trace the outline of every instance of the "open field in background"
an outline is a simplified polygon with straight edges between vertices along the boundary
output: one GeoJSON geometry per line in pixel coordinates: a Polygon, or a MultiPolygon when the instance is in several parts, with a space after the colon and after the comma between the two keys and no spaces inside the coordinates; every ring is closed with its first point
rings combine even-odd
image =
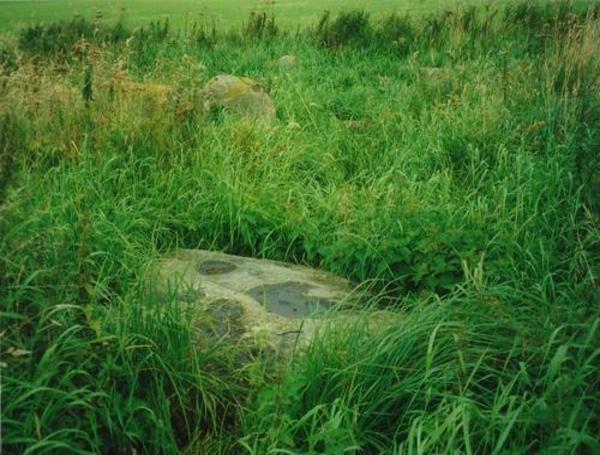
{"type": "MultiPolygon", "coordinates": [[[[239,26],[241,22],[247,18],[250,12],[266,12],[276,16],[280,24],[293,28],[297,25],[304,25],[316,21],[324,10],[337,11],[363,9],[375,15],[406,12],[415,13],[431,12],[442,7],[453,7],[457,5],[480,5],[486,3],[482,0],[465,0],[458,2],[454,0],[302,0],[251,0],[247,1],[233,0],[132,0],[125,1],[97,0],[58,0],[36,1],[19,0],[13,1],[0,0],[0,32],[14,30],[34,22],[51,22],[70,18],[77,13],[91,20],[99,10],[107,21],[113,21],[123,16],[128,26],[146,25],[151,21],[163,20],[168,17],[174,27],[183,27],[194,22],[215,22],[219,28],[239,26]]],[[[493,3],[499,5],[512,0],[498,0],[493,3]]]]}
{"type": "Polygon", "coordinates": [[[328,18],[290,34],[257,17],[230,31],[197,28],[179,35],[159,24],[136,31],[104,21],[99,29],[87,20],[12,31],[14,39],[0,40],[0,290],[2,401],[2,453],[195,453],[410,454],[600,453],[600,168],[600,3],[575,11],[569,3],[522,2],[498,11],[464,8],[417,17],[370,18],[358,11],[328,18]],[[372,335],[362,325],[323,332],[308,351],[277,367],[265,353],[246,353],[250,363],[239,365],[237,347],[198,345],[193,337],[189,307],[152,293],[146,265],[177,248],[203,248],[305,264],[331,271],[371,290],[369,305],[401,314],[400,322],[372,335]],[[217,109],[206,112],[197,98],[199,88],[220,72],[250,77],[266,86],[277,110],[277,123],[268,127],[217,109]],[[275,63],[284,54],[297,55],[299,67],[285,72],[275,63]]]}

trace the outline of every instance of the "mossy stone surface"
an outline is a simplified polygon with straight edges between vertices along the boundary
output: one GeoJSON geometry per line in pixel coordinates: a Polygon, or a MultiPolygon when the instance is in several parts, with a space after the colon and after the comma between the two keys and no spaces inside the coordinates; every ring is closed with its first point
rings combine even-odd
{"type": "Polygon", "coordinates": [[[276,120],[276,113],[271,99],[264,87],[258,82],[246,77],[240,77],[232,75],[218,75],[207,82],[203,89],[199,95],[199,100],[205,110],[210,110],[214,108],[218,108],[257,120],[261,120],[270,122],[276,120]]]}
{"type": "Polygon", "coordinates": [[[175,290],[178,301],[196,306],[194,326],[198,331],[199,339],[208,343],[219,341],[242,344],[251,349],[269,350],[286,353],[295,348],[307,347],[320,327],[331,322],[337,325],[351,323],[360,317],[356,303],[360,300],[351,283],[346,280],[329,273],[301,266],[268,260],[249,258],[202,250],[180,250],[171,257],[163,260],[158,264],[156,281],[161,289],[175,290]]]}

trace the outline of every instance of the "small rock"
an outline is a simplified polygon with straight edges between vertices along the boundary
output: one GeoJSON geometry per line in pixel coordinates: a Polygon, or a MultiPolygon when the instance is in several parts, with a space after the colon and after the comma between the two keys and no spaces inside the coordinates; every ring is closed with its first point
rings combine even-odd
{"type": "Polygon", "coordinates": [[[261,84],[249,78],[233,76],[234,75],[218,75],[209,81],[204,87],[199,96],[205,110],[209,110],[214,107],[221,108],[250,118],[272,121],[276,119],[275,109],[269,96],[261,84]]]}
{"type": "Polygon", "coordinates": [[[296,68],[298,65],[298,60],[296,56],[294,55],[285,55],[281,57],[280,57],[277,62],[280,69],[284,71],[289,71],[296,68]]]}

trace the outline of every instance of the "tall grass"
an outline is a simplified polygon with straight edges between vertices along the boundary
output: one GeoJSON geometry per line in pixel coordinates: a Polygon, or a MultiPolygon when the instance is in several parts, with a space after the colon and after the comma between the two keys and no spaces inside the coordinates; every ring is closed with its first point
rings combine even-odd
{"type": "MultiPolygon", "coordinates": [[[[246,435],[239,444],[255,453],[276,453],[290,450],[302,453],[338,453],[360,451],[371,453],[500,453],[551,451],[593,453],[600,448],[597,438],[598,404],[596,399],[598,322],[531,329],[532,318],[505,314],[501,319],[482,309],[481,302],[468,292],[445,302],[428,302],[396,326],[375,335],[363,326],[351,331],[324,334],[281,382],[263,391],[247,421],[246,435]]],[[[496,299],[528,305],[503,289],[489,289],[496,299]]]]}
{"type": "Polygon", "coordinates": [[[2,444],[7,453],[174,453],[178,452],[329,453],[519,453],[523,452],[590,453],[600,450],[598,262],[598,159],[600,112],[599,22],[597,5],[585,11],[562,3],[510,5],[504,9],[458,9],[420,18],[393,16],[377,22],[363,12],[344,13],[294,33],[280,29],[273,18],[254,14],[241,30],[223,33],[201,24],[184,35],[162,22],[132,32],[83,21],[27,29],[0,50],[0,291],[2,327],[2,444]],[[372,287],[373,305],[404,314],[399,324],[374,330],[371,312],[361,326],[324,330],[306,353],[276,367],[260,357],[242,365],[230,346],[197,346],[191,325],[193,307],[150,293],[145,264],[177,247],[214,249],[317,266],[372,287]],[[194,105],[199,86],[222,72],[253,77],[268,87],[277,108],[278,124],[269,128],[223,112],[205,113],[194,105]],[[301,64],[291,72],[278,69],[277,57],[294,53],[301,64]]]}

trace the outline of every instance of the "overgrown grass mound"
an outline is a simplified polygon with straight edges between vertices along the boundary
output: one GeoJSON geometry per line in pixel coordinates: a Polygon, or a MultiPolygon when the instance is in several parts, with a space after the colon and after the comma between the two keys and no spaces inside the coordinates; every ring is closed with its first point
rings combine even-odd
{"type": "Polygon", "coordinates": [[[134,30],[78,19],[62,24],[32,27],[0,45],[0,292],[2,327],[2,445],[7,453],[390,453],[594,453],[600,450],[600,351],[599,274],[600,22],[597,3],[584,10],[563,2],[525,3],[502,8],[459,8],[426,17],[389,17],[378,21],[362,11],[324,17],[314,26],[293,33],[280,28],[273,17],[256,13],[238,30],[223,32],[199,23],[184,33],[161,23],[134,30]],[[148,262],[178,247],[204,248],[306,264],[335,272],[371,290],[372,305],[403,313],[402,323],[369,337],[362,326],[324,332],[309,351],[277,366],[261,355],[242,368],[226,343],[205,349],[194,344],[189,309],[153,295],[144,277],[148,262]],[[277,109],[277,125],[259,125],[231,113],[198,109],[197,94],[204,83],[221,73],[250,77],[267,87],[277,109]],[[299,66],[283,72],[276,63],[282,55],[296,55],[299,66]]]}

